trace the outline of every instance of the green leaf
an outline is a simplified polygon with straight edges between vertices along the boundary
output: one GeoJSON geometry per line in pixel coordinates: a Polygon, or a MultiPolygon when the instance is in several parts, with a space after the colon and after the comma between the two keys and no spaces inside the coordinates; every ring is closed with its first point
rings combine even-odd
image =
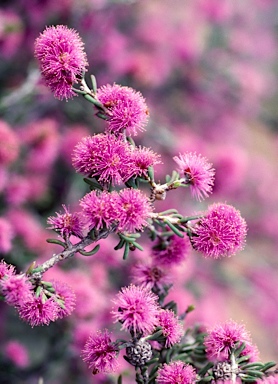
{"type": "Polygon", "coordinates": [[[169,226],[174,233],[178,236],[182,238],[184,237],[183,233],[178,230],[175,225],[170,222],[169,220],[165,219],[164,220],[165,224],[169,226]]]}
{"type": "Polygon", "coordinates": [[[126,241],[123,255],[123,260],[126,260],[128,256],[130,248],[129,250],[129,243],[127,242],[126,241]]]}
{"type": "Polygon", "coordinates": [[[118,378],[117,383],[118,384],[122,384],[122,376],[121,374],[118,378]]]}
{"type": "Polygon", "coordinates": [[[277,365],[276,364],[276,363],[272,361],[270,362],[269,362],[263,365],[265,366],[260,370],[263,372],[265,372],[271,368],[272,368],[277,365]]]}
{"type": "Polygon", "coordinates": [[[85,251],[79,250],[78,252],[84,256],[91,256],[97,253],[100,248],[100,245],[99,244],[97,245],[90,251],[85,251]]]}
{"type": "Polygon", "coordinates": [[[47,239],[46,242],[59,245],[63,247],[64,248],[68,247],[67,246],[65,243],[59,240],[55,239],[47,239]]]}
{"type": "Polygon", "coordinates": [[[94,93],[98,92],[97,91],[97,84],[96,77],[93,75],[91,75],[90,78],[91,78],[92,88],[94,93]]]}

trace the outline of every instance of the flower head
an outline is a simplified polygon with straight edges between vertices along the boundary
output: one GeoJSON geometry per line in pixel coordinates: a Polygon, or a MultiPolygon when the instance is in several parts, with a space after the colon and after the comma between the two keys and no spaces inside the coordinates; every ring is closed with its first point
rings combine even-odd
{"type": "Polygon", "coordinates": [[[196,375],[195,371],[191,365],[186,364],[181,361],[175,361],[168,364],[164,364],[160,369],[159,367],[158,374],[156,380],[156,384],[191,384],[196,382],[196,375]]]}
{"type": "Polygon", "coordinates": [[[196,250],[202,252],[207,257],[218,258],[226,256],[228,257],[233,255],[238,251],[242,249],[244,245],[247,231],[247,226],[245,221],[241,216],[239,211],[232,206],[220,203],[215,203],[209,207],[208,212],[195,227],[195,233],[197,236],[192,236],[192,242],[193,246],[196,250]]]}
{"type": "Polygon", "coordinates": [[[155,265],[149,265],[140,263],[142,264],[136,264],[132,269],[132,274],[133,282],[138,285],[141,285],[150,289],[160,292],[164,290],[165,286],[169,285],[172,281],[168,271],[167,271],[162,268],[155,265]]]}
{"type": "Polygon", "coordinates": [[[111,339],[107,330],[103,332],[99,332],[95,334],[90,336],[86,343],[82,353],[83,360],[89,365],[89,368],[93,370],[92,372],[93,374],[102,373],[108,373],[112,372],[117,368],[118,364],[117,358],[118,354],[118,351],[111,339]]]}
{"type": "Polygon", "coordinates": [[[29,357],[28,352],[24,345],[19,342],[15,340],[11,340],[6,344],[4,349],[5,355],[8,359],[12,361],[15,365],[21,368],[26,368],[29,364],[29,357]]]}
{"type": "Polygon", "coordinates": [[[147,196],[143,194],[140,190],[134,189],[125,188],[120,191],[118,198],[114,200],[114,213],[117,220],[119,224],[118,229],[120,231],[125,231],[131,233],[142,230],[147,224],[147,220],[150,215],[152,211],[152,207],[149,202],[147,196]]]}
{"type": "Polygon", "coordinates": [[[77,82],[80,78],[88,65],[86,55],[83,49],[84,44],[76,31],[65,26],[61,25],[57,25],[46,28],[35,41],[35,56],[38,60],[40,65],[40,69],[47,85],[53,91],[55,96],[59,99],[70,98],[75,95],[72,89],[73,84],[77,82]]]}
{"type": "Polygon", "coordinates": [[[118,194],[115,192],[109,193],[105,191],[98,193],[96,191],[92,191],[87,194],[80,200],[80,204],[82,208],[84,216],[86,219],[90,229],[95,228],[99,230],[104,227],[110,227],[113,222],[115,222],[116,218],[113,209],[113,203],[114,199],[118,200],[118,194]]]}
{"type": "Polygon", "coordinates": [[[75,147],[73,157],[73,166],[75,167],[76,171],[91,177],[95,177],[102,185],[111,182],[113,185],[120,184],[127,181],[134,173],[134,167],[131,160],[130,153],[130,146],[128,143],[116,138],[114,135],[99,134],[83,138],[75,147]]]}
{"type": "Polygon", "coordinates": [[[10,274],[1,279],[0,284],[0,288],[1,292],[5,298],[6,304],[13,306],[19,306],[23,304],[27,300],[29,300],[32,295],[31,291],[32,289],[32,285],[24,274],[18,275],[14,275],[10,274]]]}
{"type": "Polygon", "coordinates": [[[246,330],[243,324],[239,324],[231,320],[221,325],[217,325],[209,331],[204,341],[208,358],[213,361],[215,360],[220,361],[227,361],[229,358],[233,348],[239,343],[238,347],[243,343],[245,343],[245,348],[242,352],[240,356],[250,355],[249,361],[255,361],[258,357],[258,351],[256,346],[252,345],[251,339],[249,334],[246,330]]]}
{"type": "Polygon", "coordinates": [[[158,155],[149,148],[145,147],[135,147],[131,153],[131,159],[134,164],[135,171],[133,176],[140,177],[147,175],[148,167],[161,163],[161,162],[158,155]]]}
{"type": "Polygon", "coordinates": [[[66,284],[62,282],[58,281],[54,281],[53,280],[52,285],[55,290],[55,299],[58,305],[58,310],[57,317],[60,318],[70,315],[75,307],[76,300],[76,296],[72,289],[66,284]]]}
{"type": "Polygon", "coordinates": [[[172,346],[180,341],[184,333],[183,327],[182,324],[177,317],[173,311],[167,309],[165,310],[160,310],[157,316],[158,320],[157,326],[162,327],[163,335],[166,339],[165,343],[165,347],[168,348],[172,346]]]}
{"type": "Polygon", "coordinates": [[[152,293],[147,287],[139,287],[131,284],[130,286],[122,288],[113,302],[118,309],[112,312],[114,318],[122,324],[122,329],[128,330],[145,334],[150,334],[156,326],[157,320],[156,316],[158,311],[157,296],[152,293]]]}
{"type": "Polygon", "coordinates": [[[6,276],[11,276],[15,274],[15,267],[12,265],[8,264],[3,260],[1,260],[0,265],[0,280],[2,279],[6,276]]]}
{"type": "Polygon", "coordinates": [[[190,243],[187,237],[182,238],[176,235],[174,235],[166,239],[158,242],[152,249],[152,254],[156,262],[162,265],[169,265],[167,266],[178,264],[185,260],[188,255],[190,248],[190,243]]]}
{"type": "Polygon", "coordinates": [[[126,131],[127,135],[136,135],[138,130],[143,130],[148,120],[148,109],[144,99],[141,93],[136,91],[131,88],[114,84],[112,85],[108,84],[98,89],[97,95],[98,100],[108,109],[108,126],[107,131],[115,133],[121,133],[126,131]]]}
{"type": "Polygon", "coordinates": [[[24,320],[31,325],[31,327],[43,325],[49,325],[51,321],[57,320],[59,311],[60,310],[58,304],[52,298],[46,299],[41,296],[38,297],[32,296],[32,298],[21,305],[18,310],[19,312],[19,316],[24,320]]]}
{"type": "Polygon", "coordinates": [[[198,200],[201,201],[211,193],[214,180],[215,171],[212,167],[212,164],[208,163],[206,158],[201,156],[194,153],[189,152],[182,155],[176,156],[172,159],[178,164],[180,172],[182,173],[185,178],[184,185],[190,185],[192,195],[198,200]]]}
{"type": "Polygon", "coordinates": [[[62,237],[66,237],[66,238],[72,235],[74,235],[81,238],[83,237],[83,224],[84,224],[81,219],[81,216],[77,213],[70,213],[68,209],[65,205],[62,205],[65,212],[66,213],[56,213],[56,217],[53,216],[49,217],[47,221],[50,226],[49,228],[54,230],[60,233],[62,237]]]}

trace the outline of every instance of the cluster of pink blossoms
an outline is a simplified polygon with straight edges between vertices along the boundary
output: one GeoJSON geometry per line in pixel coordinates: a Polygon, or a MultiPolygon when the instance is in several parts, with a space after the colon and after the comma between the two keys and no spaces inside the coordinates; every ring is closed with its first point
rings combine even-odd
{"type": "Polygon", "coordinates": [[[36,283],[29,280],[25,274],[16,274],[14,267],[7,264],[2,260],[0,263],[0,292],[7,304],[16,308],[21,319],[29,323],[32,327],[40,325],[49,325],[50,321],[55,321],[71,314],[75,306],[75,294],[68,285],[58,281],[54,281],[50,283],[36,283]]]}

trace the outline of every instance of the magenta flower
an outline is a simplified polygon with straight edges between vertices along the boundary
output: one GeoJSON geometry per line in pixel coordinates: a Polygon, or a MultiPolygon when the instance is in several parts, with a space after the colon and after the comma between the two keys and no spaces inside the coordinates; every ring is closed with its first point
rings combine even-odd
{"type": "Polygon", "coordinates": [[[257,347],[253,345],[249,334],[246,330],[243,324],[239,324],[231,320],[226,322],[222,325],[217,325],[209,331],[207,335],[204,340],[204,344],[206,348],[206,352],[209,360],[216,361],[228,361],[233,348],[239,343],[239,347],[244,341],[245,347],[240,356],[244,356],[249,355],[250,357],[249,361],[256,361],[258,358],[258,352],[257,347]]]}
{"type": "Polygon", "coordinates": [[[176,156],[172,159],[178,164],[180,171],[185,178],[184,183],[186,185],[190,185],[191,191],[193,197],[200,201],[209,196],[212,191],[212,188],[214,181],[215,170],[212,168],[212,164],[208,163],[206,158],[201,156],[194,153],[189,152],[182,155],[176,156]]]}
{"type": "Polygon", "coordinates": [[[99,230],[104,227],[109,228],[112,223],[116,221],[116,216],[113,207],[114,200],[118,201],[118,194],[115,192],[109,193],[105,191],[98,193],[96,191],[92,191],[84,196],[80,201],[84,216],[86,218],[88,225],[90,229],[95,228],[99,230]]]}
{"type": "Polygon", "coordinates": [[[55,97],[59,99],[72,98],[75,94],[71,87],[79,81],[88,64],[87,61],[86,55],[83,49],[84,44],[77,32],[62,25],[58,25],[46,28],[35,41],[35,56],[38,60],[40,65],[40,69],[47,85],[54,93],[55,97]]]}
{"type": "Polygon", "coordinates": [[[3,260],[1,260],[0,265],[0,280],[4,278],[5,276],[9,277],[15,274],[15,267],[12,265],[8,264],[3,260]]]}
{"type": "Polygon", "coordinates": [[[68,209],[65,205],[62,205],[63,209],[64,209],[65,213],[56,213],[56,217],[53,216],[49,217],[47,221],[50,226],[49,228],[54,230],[60,233],[63,238],[68,238],[72,235],[74,235],[80,238],[82,238],[84,234],[83,235],[83,230],[84,224],[82,221],[80,214],[76,213],[70,213],[68,209]]]}
{"type": "Polygon", "coordinates": [[[42,298],[41,296],[37,297],[33,296],[32,298],[21,305],[18,309],[20,318],[25,321],[31,325],[31,327],[43,325],[49,325],[51,321],[57,321],[58,315],[60,309],[57,303],[51,298],[47,299],[48,298],[42,298]]]}
{"type": "Polygon", "coordinates": [[[161,310],[159,311],[157,316],[158,320],[157,326],[162,327],[163,332],[163,336],[166,338],[165,345],[166,348],[169,348],[180,341],[184,333],[183,325],[182,324],[177,317],[173,311],[166,309],[168,310],[161,310]]]}
{"type": "Polygon", "coordinates": [[[76,171],[91,177],[95,177],[102,185],[107,183],[120,184],[127,181],[134,173],[134,166],[131,160],[130,154],[131,150],[129,144],[117,138],[113,135],[98,134],[96,135],[83,138],[75,147],[73,157],[73,166],[75,167],[76,171]]]}
{"type": "Polygon", "coordinates": [[[5,298],[6,304],[13,306],[18,306],[22,305],[25,301],[29,300],[32,296],[31,289],[32,291],[32,285],[26,277],[26,276],[22,274],[20,275],[7,275],[0,280],[0,288],[1,292],[5,298]]]}
{"type": "Polygon", "coordinates": [[[108,125],[107,132],[120,133],[126,131],[127,135],[136,135],[138,131],[144,130],[147,122],[149,113],[145,100],[140,92],[135,91],[131,88],[114,84],[112,85],[108,84],[103,86],[97,90],[97,99],[105,106],[108,111],[107,117],[108,119],[108,125]]]}
{"type": "Polygon", "coordinates": [[[17,366],[21,368],[26,368],[29,364],[29,356],[28,351],[24,345],[19,342],[15,340],[11,340],[5,345],[4,352],[6,357],[10,360],[17,366]]]}
{"type": "Polygon", "coordinates": [[[158,297],[151,292],[148,288],[131,285],[123,288],[118,294],[117,298],[113,301],[118,310],[111,311],[114,318],[122,324],[122,329],[132,331],[136,333],[149,334],[154,330],[157,322],[158,305],[157,301],[158,297]]]}
{"type": "Polygon", "coordinates": [[[173,235],[166,240],[160,241],[152,248],[152,255],[157,263],[161,265],[168,266],[172,265],[179,264],[184,261],[187,257],[191,248],[189,240],[187,237],[181,238],[177,235],[173,235]]]}
{"type": "Polygon", "coordinates": [[[118,229],[119,231],[124,232],[133,233],[137,231],[141,231],[148,224],[147,220],[152,212],[152,207],[146,195],[144,195],[140,190],[134,189],[130,189],[126,188],[121,190],[118,196],[118,200],[114,199],[114,208],[115,212],[114,214],[119,224],[118,229]]]}
{"type": "Polygon", "coordinates": [[[134,284],[140,285],[159,292],[164,291],[164,288],[172,282],[170,275],[169,277],[169,272],[155,265],[137,264],[132,268],[132,276],[134,284]]]}
{"type": "Polygon", "coordinates": [[[233,255],[238,251],[243,249],[247,231],[247,226],[245,221],[241,216],[239,211],[232,206],[219,203],[215,203],[209,207],[208,212],[195,226],[195,234],[197,235],[192,237],[192,243],[194,248],[198,251],[203,253],[205,257],[211,257],[216,259],[222,257],[229,257],[233,255]]]}
{"type": "Polygon", "coordinates": [[[76,296],[70,286],[69,286],[65,283],[58,281],[52,281],[52,285],[55,290],[55,298],[56,302],[58,305],[58,310],[57,317],[59,318],[63,318],[71,314],[75,307],[76,301],[76,296]]]}
{"type": "Polygon", "coordinates": [[[158,369],[158,374],[156,380],[156,384],[190,384],[195,383],[197,378],[196,373],[192,366],[186,364],[181,361],[175,361],[168,364],[164,364],[161,368],[158,369]]]}
{"type": "Polygon", "coordinates": [[[117,357],[119,352],[112,341],[107,330],[103,332],[99,332],[95,334],[90,336],[86,343],[82,353],[83,360],[87,363],[93,374],[102,373],[109,373],[114,372],[118,365],[117,357]]]}
{"type": "Polygon", "coordinates": [[[154,152],[149,148],[143,147],[134,147],[133,151],[131,153],[131,161],[132,161],[134,165],[135,171],[133,176],[140,177],[145,176],[147,175],[148,167],[161,163],[159,156],[160,158],[160,156],[154,152]]]}

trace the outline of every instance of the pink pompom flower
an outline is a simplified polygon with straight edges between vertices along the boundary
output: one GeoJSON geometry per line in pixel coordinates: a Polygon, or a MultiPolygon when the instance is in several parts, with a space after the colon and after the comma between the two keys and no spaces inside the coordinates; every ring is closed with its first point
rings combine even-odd
{"type": "Polygon", "coordinates": [[[32,297],[32,285],[23,273],[19,275],[7,275],[1,279],[0,284],[0,290],[4,297],[7,304],[13,306],[20,306],[32,297]]]}
{"type": "Polygon", "coordinates": [[[8,264],[3,260],[1,260],[0,265],[0,280],[4,278],[5,276],[9,277],[15,274],[15,267],[12,265],[8,264]]]}
{"type": "Polygon", "coordinates": [[[149,114],[147,106],[141,93],[136,91],[131,88],[114,84],[112,85],[108,84],[103,86],[97,90],[97,99],[105,106],[108,111],[107,117],[108,121],[108,126],[107,131],[114,133],[122,133],[126,130],[127,135],[137,135],[137,132],[145,129],[149,114]]]}
{"type": "Polygon", "coordinates": [[[119,224],[118,227],[118,231],[132,233],[143,230],[144,227],[148,225],[147,220],[150,216],[153,209],[146,195],[139,190],[126,188],[120,191],[118,198],[114,200],[114,214],[119,224]]]}
{"type": "Polygon", "coordinates": [[[243,249],[247,231],[247,226],[245,221],[241,216],[239,211],[232,206],[220,203],[215,203],[209,207],[207,214],[197,223],[194,230],[196,236],[192,236],[192,243],[194,248],[198,251],[204,254],[205,257],[211,257],[217,259],[221,257],[229,257],[233,255],[238,251],[243,249]]]}
{"type": "Polygon", "coordinates": [[[177,317],[173,311],[167,309],[165,310],[160,310],[157,316],[158,322],[157,326],[162,327],[163,335],[166,338],[165,345],[166,348],[169,348],[180,341],[184,333],[183,325],[182,324],[177,317]]]}
{"type": "Polygon", "coordinates": [[[54,297],[58,305],[58,310],[57,317],[61,319],[62,318],[71,314],[75,307],[76,301],[76,296],[70,286],[69,286],[65,283],[58,281],[52,281],[52,285],[55,290],[55,295],[54,297]]]}
{"type": "Polygon", "coordinates": [[[134,147],[134,148],[131,153],[131,160],[133,163],[134,167],[134,171],[135,171],[133,176],[138,177],[142,177],[146,176],[148,171],[148,167],[154,166],[155,165],[161,163],[160,156],[154,152],[149,148],[145,147],[134,147]]]}
{"type": "Polygon", "coordinates": [[[74,235],[80,238],[82,238],[84,234],[83,235],[83,230],[84,224],[82,220],[81,215],[77,213],[70,213],[68,209],[65,205],[62,205],[63,209],[64,209],[65,213],[56,213],[56,217],[52,216],[49,217],[47,221],[50,225],[49,229],[52,229],[60,233],[62,237],[68,238],[72,235],[74,235]]]}
{"type": "Polygon", "coordinates": [[[191,384],[195,383],[197,378],[196,373],[192,366],[186,364],[181,361],[175,361],[168,364],[164,364],[161,368],[158,369],[158,374],[156,380],[156,384],[191,384]]]}
{"type": "Polygon", "coordinates": [[[32,296],[32,298],[21,305],[18,310],[20,318],[25,321],[31,325],[31,327],[43,325],[49,325],[51,321],[56,321],[58,318],[58,314],[60,309],[59,306],[54,299],[50,298],[48,299],[41,296],[38,297],[32,296]]]}
{"type": "Polygon", "coordinates": [[[75,94],[71,87],[79,81],[88,64],[86,55],[83,48],[84,45],[80,37],[76,31],[63,25],[58,25],[46,28],[35,41],[35,56],[38,60],[40,65],[40,69],[47,85],[54,93],[55,97],[59,99],[64,99],[72,98],[75,94]]]}
{"type": "Polygon", "coordinates": [[[181,262],[185,261],[188,255],[191,248],[189,240],[187,237],[182,238],[176,235],[174,235],[166,239],[158,242],[152,249],[152,255],[157,263],[161,265],[168,266],[180,264],[181,262]]]}
{"type": "Polygon", "coordinates": [[[147,287],[155,292],[163,292],[166,286],[170,285],[172,281],[171,277],[168,270],[161,268],[154,264],[150,265],[141,263],[133,266],[132,271],[132,278],[134,283],[142,286],[147,287]]]}
{"type": "Polygon", "coordinates": [[[147,288],[131,285],[130,286],[122,288],[113,302],[117,309],[112,312],[113,317],[122,324],[122,329],[131,331],[135,333],[150,334],[155,328],[157,322],[158,306],[158,302],[157,304],[158,297],[147,288]]]}
{"type": "Polygon", "coordinates": [[[209,196],[212,191],[212,188],[214,181],[215,170],[212,168],[212,164],[208,163],[207,159],[195,153],[188,152],[190,153],[181,154],[173,158],[178,165],[179,166],[179,170],[184,177],[185,178],[183,183],[190,186],[193,197],[200,201],[209,196]]]}
{"type": "Polygon", "coordinates": [[[117,359],[118,355],[118,351],[115,345],[111,340],[110,336],[107,330],[103,332],[99,332],[89,337],[82,352],[82,356],[83,360],[87,363],[93,374],[102,373],[109,373],[114,372],[118,365],[118,361],[117,359]]]}
{"type": "Polygon", "coordinates": [[[75,147],[73,155],[73,165],[77,171],[87,176],[94,177],[103,185],[110,183],[113,185],[118,185],[128,180],[135,172],[130,153],[130,146],[128,143],[121,140],[112,135],[100,134],[96,134],[96,135],[83,138],[75,147]]]}
{"type": "Polygon", "coordinates": [[[234,321],[230,320],[223,324],[217,325],[212,328],[208,333],[204,340],[205,349],[209,360],[216,361],[227,361],[229,358],[233,348],[239,343],[238,347],[243,343],[245,343],[245,349],[242,351],[240,356],[250,355],[249,361],[256,361],[258,358],[258,351],[257,347],[252,344],[251,338],[249,334],[246,330],[243,324],[239,324],[234,321]]]}

